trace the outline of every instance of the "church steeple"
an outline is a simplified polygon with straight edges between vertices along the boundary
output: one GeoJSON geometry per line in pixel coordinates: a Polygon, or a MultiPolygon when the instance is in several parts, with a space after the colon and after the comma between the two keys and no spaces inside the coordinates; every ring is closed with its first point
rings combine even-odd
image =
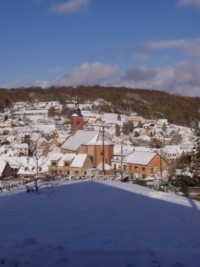
{"type": "Polygon", "coordinates": [[[84,125],[84,121],[83,116],[81,113],[81,108],[80,110],[78,101],[76,101],[75,106],[75,108],[71,117],[71,135],[74,135],[78,130],[82,130],[84,125]]]}
{"type": "Polygon", "coordinates": [[[78,116],[82,116],[81,111],[79,107],[79,103],[80,102],[76,101],[75,106],[74,113],[78,115],[78,116]]]}

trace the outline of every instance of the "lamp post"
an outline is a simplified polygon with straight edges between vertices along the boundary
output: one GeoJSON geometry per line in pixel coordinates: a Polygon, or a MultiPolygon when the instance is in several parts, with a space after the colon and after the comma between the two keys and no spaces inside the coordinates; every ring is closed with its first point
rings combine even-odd
{"type": "Polygon", "coordinates": [[[104,176],[105,174],[105,162],[104,164],[105,158],[105,154],[104,139],[104,130],[105,126],[103,124],[102,126],[102,172],[104,176]]]}
{"type": "Polygon", "coordinates": [[[160,176],[162,180],[162,147],[160,150],[160,176]]]}
{"type": "Polygon", "coordinates": [[[123,134],[121,134],[121,181],[123,178],[123,134]]]}

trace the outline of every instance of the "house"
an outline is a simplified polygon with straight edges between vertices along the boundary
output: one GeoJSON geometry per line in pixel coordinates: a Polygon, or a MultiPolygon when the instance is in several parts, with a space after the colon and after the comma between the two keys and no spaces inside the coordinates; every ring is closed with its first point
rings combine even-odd
{"type": "Polygon", "coordinates": [[[70,167],[74,158],[76,157],[76,154],[71,154],[73,153],[68,154],[56,153],[49,153],[48,155],[49,161],[48,165],[49,171],[49,175],[52,176],[66,176],[70,175],[70,171],[71,171],[70,167]]]}
{"type": "Polygon", "coordinates": [[[137,115],[129,117],[129,119],[128,120],[134,123],[134,126],[136,126],[140,123],[143,123],[144,122],[144,118],[139,116],[135,116],[137,115]]]}
{"type": "Polygon", "coordinates": [[[162,135],[164,134],[158,133],[156,134],[151,138],[154,140],[158,141],[162,143],[165,141],[165,137],[162,135]]]}
{"type": "Polygon", "coordinates": [[[113,169],[116,174],[120,174],[124,173],[136,178],[143,179],[149,176],[154,178],[157,174],[158,175],[162,176],[162,172],[167,168],[167,163],[159,154],[155,152],[143,151],[133,151],[135,152],[127,151],[122,151],[114,155],[112,160],[111,161],[111,165],[113,169]]]}
{"type": "Polygon", "coordinates": [[[146,130],[151,130],[153,127],[154,129],[155,123],[154,121],[147,121],[143,123],[143,128],[146,130]]]}
{"type": "Polygon", "coordinates": [[[180,157],[183,153],[184,152],[182,148],[181,150],[181,147],[177,145],[172,145],[170,146],[166,146],[162,148],[161,153],[164,158],[168,161],[173,160],[175,160],[180,157]]]}
{"type": "Polygon", "coordinates": [[[72,162],[71,166],[71,175],[74,176],[79,176],[86,175],[87,173],[86,169],[91,169],[93,165],[93,164],[90,158],[87,154],[78,154],[74,159],[72,162]]]}
{"type": "Polygon", "coordinates": [[[14,144],[14,149],[16,157],[17,156],[28,156],[29,154],[29,149],[28,144],[24,143],[20,143],[18,144],[14,144]]]}
{"type": "Polygon", "coordinates": [[[21,131],[19,132],[17,132],[16,137],[17,140],[21,142],[23,141],[25,137],[25,133],[21,131]]]}
{"type": "Polygon", "coordinates": [[[45,155],[45,156],[52,150],[56,147],[59,147],[60,144],[57,139],[50,139],[52,140],[47,141],[49,142],[45,141],[40,145],[41,150],[42,148],[43,150],[43,155],[45,155]]]}
{"type": "Polygon", "coordinates": [[[22,179],[31,178],[37,177],[44,178],[48,175],[48,163],[47,165],[48,159],[45,157],[39,157],[38,159],[33,157],[28,158],[24,157],[21,157],[21,160],[19,157],[20,163],[20,165],[17,173],[17,177],[22,179]]]}
{"type": "Polygon", "coordinates": [[[0,159],[0,179],[4,179],[4,178],[12,176],[12,170],[8,162],[2,159],[0,159]]]}
{"type": "Polygon", "coordinates": [[[163,127],[165,124],[167,127],[168,123],[168,120],[166,119],[158,119],[156,123],[158,127],[159,126],[163,127]]]}

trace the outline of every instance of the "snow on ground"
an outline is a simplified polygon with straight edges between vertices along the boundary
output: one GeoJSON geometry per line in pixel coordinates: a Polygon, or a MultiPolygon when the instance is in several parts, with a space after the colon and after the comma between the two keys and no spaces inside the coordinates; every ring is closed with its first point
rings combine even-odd
{"type": "Polygon", "coordinates": [[[0,266],[5,267],[94,267],[169,267],[195,267],[200,266],[200,202],[195,201],[172,194],[158,192],[136,185],[110,181],[91,181],[75,182],[71,181],[41,188],[39,194],[28,193],[22,188],[7,192],[0,193],[0,212],[1,216],[0,223],[0,266]]]}

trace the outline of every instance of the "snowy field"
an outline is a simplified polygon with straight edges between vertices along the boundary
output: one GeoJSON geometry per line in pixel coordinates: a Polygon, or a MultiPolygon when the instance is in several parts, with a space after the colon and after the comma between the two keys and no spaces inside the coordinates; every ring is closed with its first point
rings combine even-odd
{"type": "Polygon", "coordinates": [[[101,267],[187,267],[195,267],[200,266],[200,202],[170,194],[153,191],[136,185],[117,182],[107,182],[86,181],[82,182],[68,182],[41,188],[39,194],[28,193],[23,189],[18,189],[8,192],[0,193],[0,267],[101,267]]]}

